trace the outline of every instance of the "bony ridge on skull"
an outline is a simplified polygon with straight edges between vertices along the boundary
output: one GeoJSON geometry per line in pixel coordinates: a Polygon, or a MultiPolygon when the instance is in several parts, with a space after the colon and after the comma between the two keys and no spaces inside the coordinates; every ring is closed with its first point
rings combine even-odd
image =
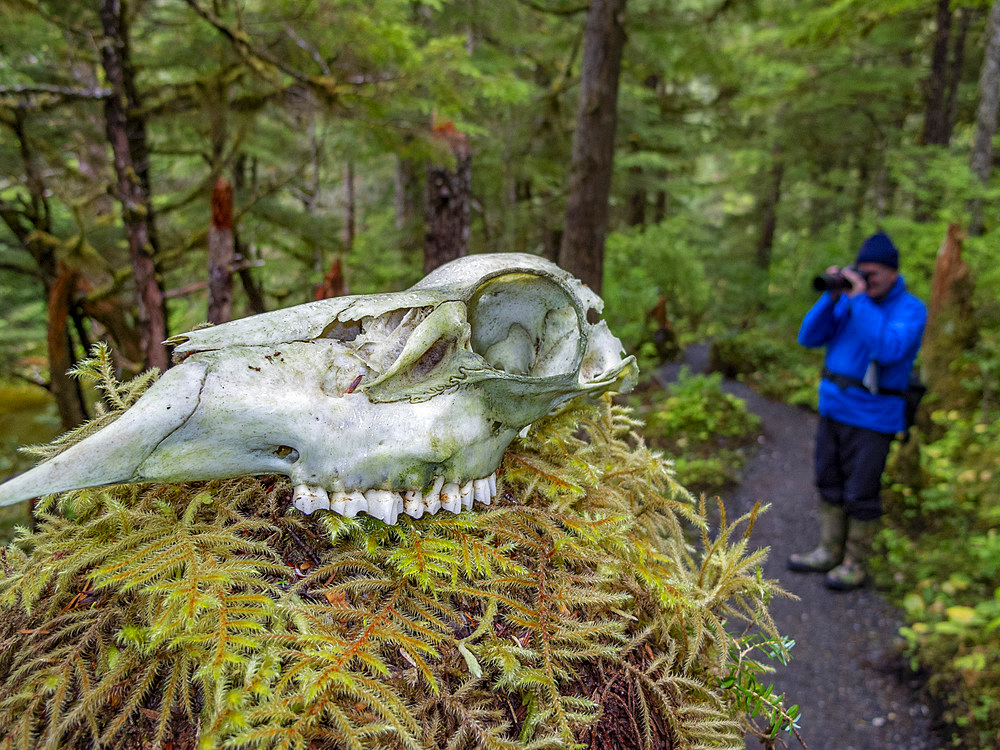
{"type": "Polygon", "coordinates": [[[496,497],[496,470],[506,448],[518,432],[562,403],[580,394],[630,390],[638,367],[599,317],[604,303],[593,291],[551,262],[523,253],[466,256],[439,268],[405,292],[325,299],[169,338],[176,364],[114,422],[0,487],[0,506],[51,493],[115,483],[189,481],[275,473],[289,476],[294,487],[294,505],[305,514],[323,508],[350,517],[362,512],[394,524],[401,512],[416,518],[443,508],[455,514],[477,502],[488,504],[496,497]]]}

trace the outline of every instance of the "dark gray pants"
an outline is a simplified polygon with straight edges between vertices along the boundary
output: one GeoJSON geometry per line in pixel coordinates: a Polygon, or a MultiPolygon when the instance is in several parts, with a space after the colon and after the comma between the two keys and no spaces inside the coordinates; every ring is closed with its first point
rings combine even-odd
{"type": "Polygon", "coordinates": [[[816,485],[823,501],[835,505],[842,506],[849,517],[862,521],[874,520],[882,515],[881,496],[881,480],[893,434],[847,425],[827,417],[820,417],[815,448],[816,485]]]}

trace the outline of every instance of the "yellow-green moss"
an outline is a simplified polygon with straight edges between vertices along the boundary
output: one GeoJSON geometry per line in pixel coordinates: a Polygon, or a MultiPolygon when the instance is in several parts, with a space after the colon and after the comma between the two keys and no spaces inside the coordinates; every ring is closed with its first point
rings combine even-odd
{"type": "Polygon", "coordinates": [[[763,550],[751,551],[741,525],[726,525],[710,539],[703,511],[673,479],[662,459],[646,449],[626,411],[605,399],[596,404],[577,402],[539,423],[506,453],[497,501],[492,507],[384,524],[364,516],[349,520],[323,511],[306,518],[291,508],[286,479],[269,477],[180,485],[123,486],[68,493],[39,506],[37,533],[25,533],[5,551],[0,591],[0,746],[14,748],[143,747],[143,741],[171,747],[500,748],[568,747],[591,743],[611,716],[612,699],[627,692],[636,702],[635,729],[639,743],[676,747],[743,747],[744,720],[739,695],[722,687],[734,639],[725,628],[734,617],[771,627],[765,604],[776,587],[759,576],[763,550]]]}

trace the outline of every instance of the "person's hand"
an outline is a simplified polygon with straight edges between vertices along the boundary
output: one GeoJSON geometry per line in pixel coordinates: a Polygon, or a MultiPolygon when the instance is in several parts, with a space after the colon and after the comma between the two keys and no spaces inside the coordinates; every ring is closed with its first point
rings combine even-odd
{"type": "Polygon", "coordinates": [[[851,288],[846,293],[849,298],[853,298],[865,293],[867,290],[867,284],[861,275],[851,268],[847,267],[840,270],[841,275],[850,282],[851,288]]]}

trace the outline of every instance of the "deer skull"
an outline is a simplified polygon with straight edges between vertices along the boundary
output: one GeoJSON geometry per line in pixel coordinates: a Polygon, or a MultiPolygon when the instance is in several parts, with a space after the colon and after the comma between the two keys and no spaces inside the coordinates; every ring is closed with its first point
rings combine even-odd
{"type": "Polygon", "coordinates": [[[349,517],[361,511],[392,524],[402,512],[414,517],[444,508],[456,513],[478,501],[488,504],[496,495],[495,473],[503,452],[518,432],[559,404],[579,394],[631,389],[637,370],[633,357],[622,358],[622,347],[603,321],[592,322],[604,306],[598,295],[558,267],[533,255],[511,253],[463,257],[438,269],[405,292],[326,299],[171,337],[176,364],[112,424],[0,487],[0,505],[55,492],[114,483],[201,480],[270,473],[286,474],[293,481],[295,506],[306,514],[325,508],[349,517]]]}

